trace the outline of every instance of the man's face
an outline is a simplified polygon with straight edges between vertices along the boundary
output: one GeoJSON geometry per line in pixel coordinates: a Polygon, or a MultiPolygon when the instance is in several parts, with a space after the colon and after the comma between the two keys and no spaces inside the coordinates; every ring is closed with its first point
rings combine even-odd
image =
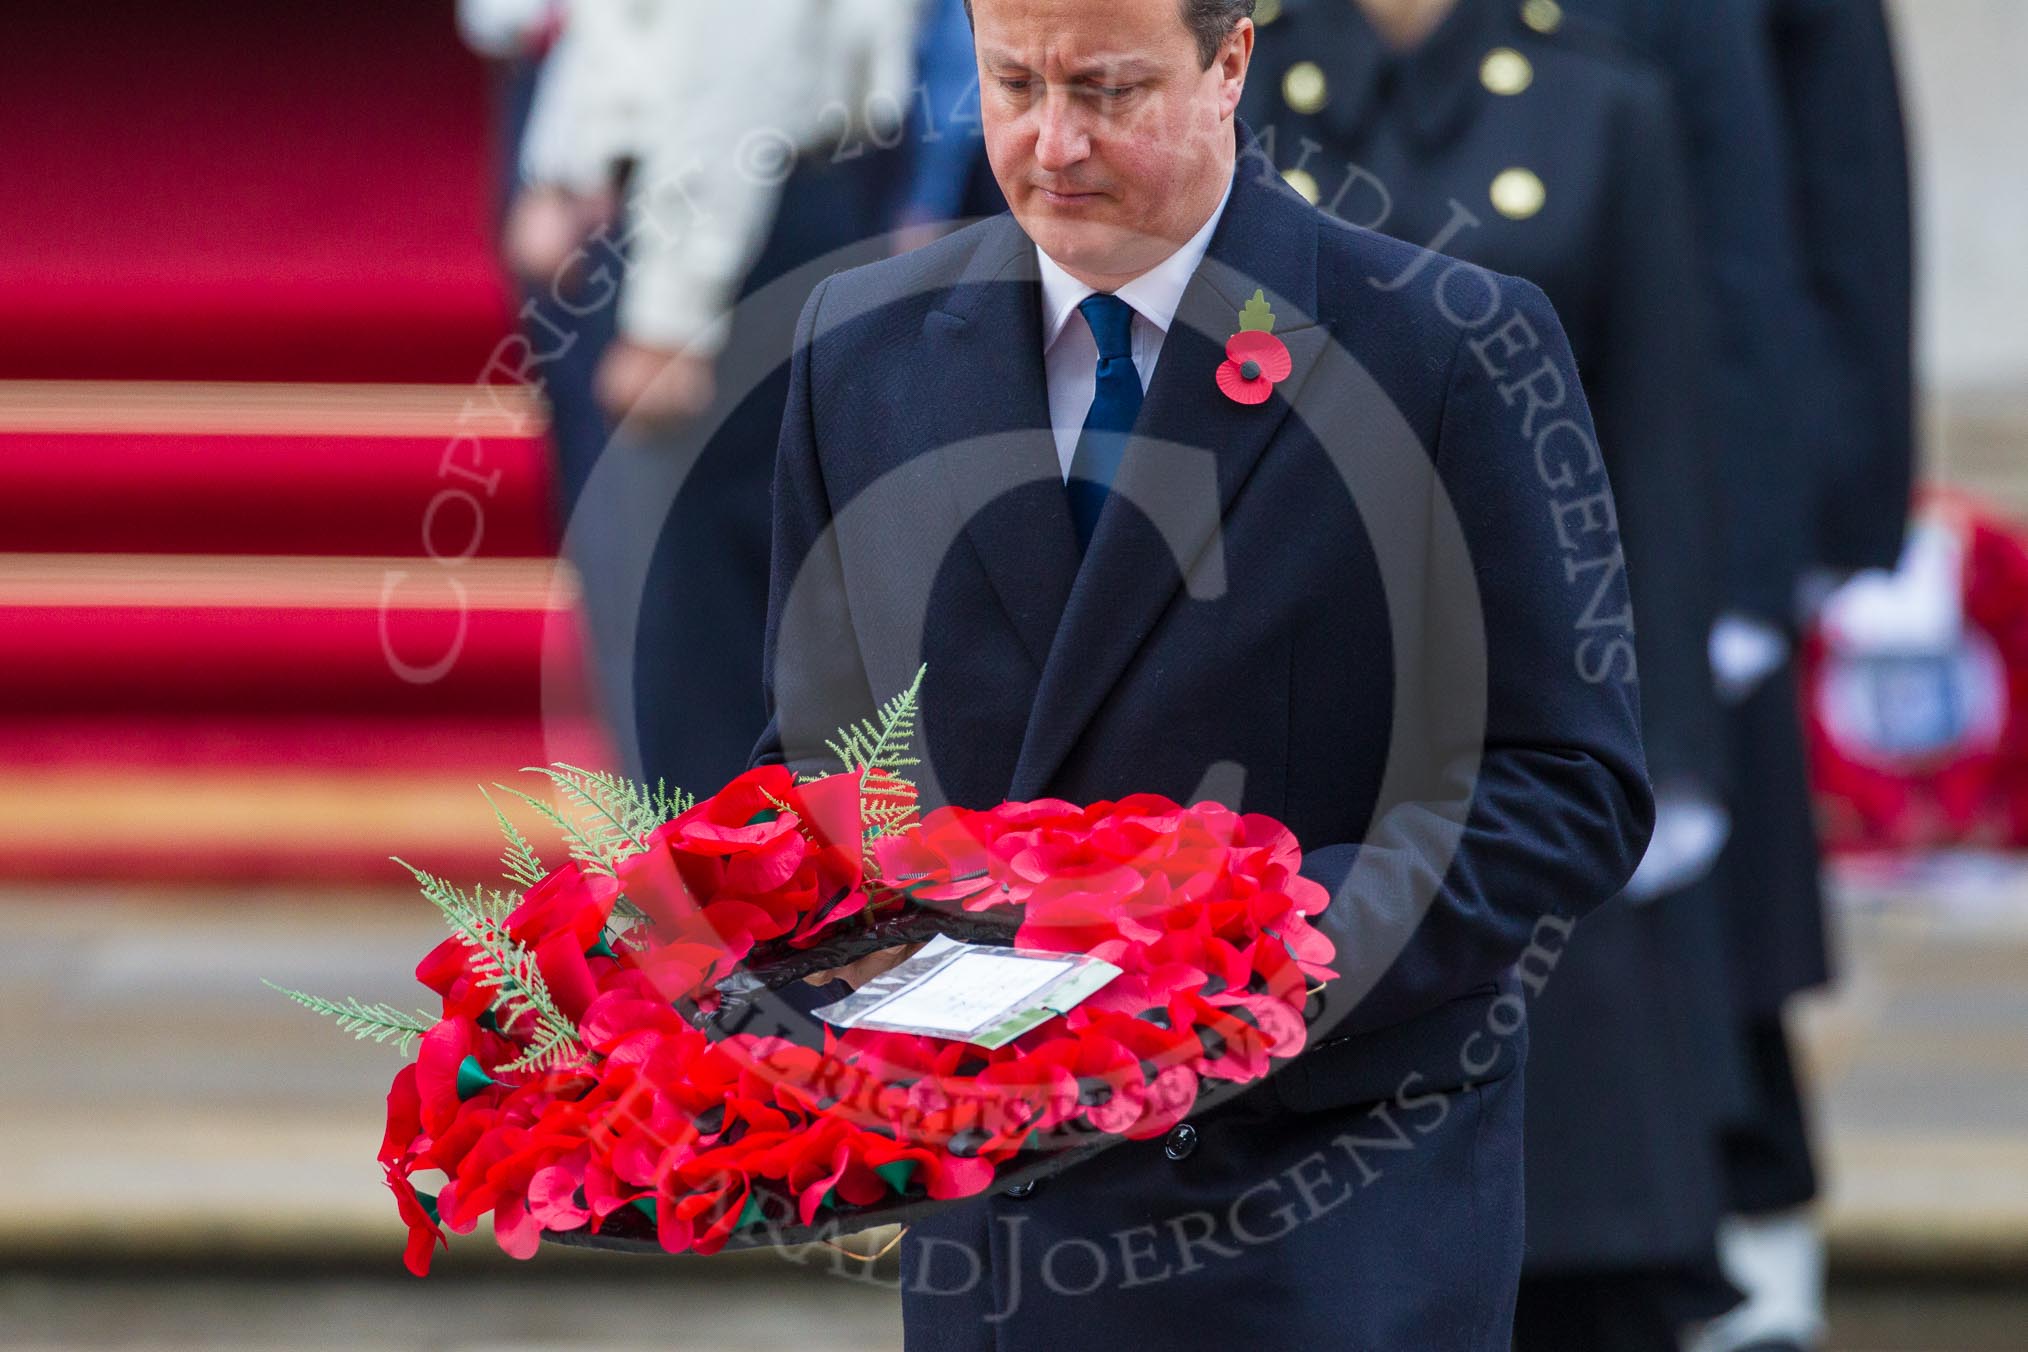
{"type": "Polygon", "coordinates": [[[1161,262],[1194,233],[1215,207],[1229,180],[1234,148],[1232,124],[1254,38],[1250,20],[1237,25],[1207,69],[1176,0],[973,0],[984,134],[991,166],[1018,222],[1046,253],[1087,284],[1110,290],[1161,262]]]}

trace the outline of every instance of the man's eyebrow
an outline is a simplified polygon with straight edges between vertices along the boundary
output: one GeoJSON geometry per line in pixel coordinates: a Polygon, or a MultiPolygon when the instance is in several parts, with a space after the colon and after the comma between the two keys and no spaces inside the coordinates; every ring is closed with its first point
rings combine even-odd
{"type": "MultiPolygon", "coordinates": [[[[1069,79],[1079,82],[1113,82],[1146,78],[1156,67],[1143,59],[1130,56],[1097,58],[1072,71],[1069,79]]],[[[1022,59],[1010,53],[993,49],[983,49],[980,54],[980,63],[987,69],[1036,73],[1022,59]]]]}
{"type": "Polygon", "coordinates": [[[1156,68],[1140,58],[1125,57],[1113,59],[1103,59],[1073,73],[1074,80],[1115,82],[1143,78],[1156,68]]]}

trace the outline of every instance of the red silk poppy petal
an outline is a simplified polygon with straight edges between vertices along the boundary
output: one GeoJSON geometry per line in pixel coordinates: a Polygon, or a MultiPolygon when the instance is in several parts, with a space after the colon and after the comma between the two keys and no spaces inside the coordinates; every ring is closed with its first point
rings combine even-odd
{"type": "Polygon", "coordinates": [[[1187,1067],[1175,1066],[1163,1071],[1149,1085],[1144,1098],[1144,1111],[1140,1120],[1122,1134],[1128,1139],[1144,1140],[1162,1136],[1184,1118],[1194,1104],[1198,1088],[1198,1075],[1187,1067]]]}
{"type": "Polygon", "coordinates": [[[378,1159],[384,1164],[390,1164],[413,1149],[417,1137],[422,1134],[421,1099],[416,1082],[417,1067],[411,1063],[398,1072],[390,1086],[386,1101],[386,1122],[383,1140],[378,1159]]]}
{"type": "Polygon", "coordinates": [[[589,1208],[579,1203],[576,1196],[581,1180],[579,1171],[564,1165],[552,1165],[537,1171],[530,1180],[527,1198],[528,1211],[542,1227],[549,1230],[564,1231],[582,1228],[590,1219],[592,1214],[589,1208]]]}
{"type": "Polygon", "coordinates": [[[495,1238],[501,1249],[513,1258],[526,1260],[533,1258],[540,1245],[541,1227],[520,1199],[509,1198],[502,1201],[494,1210],[495,1238]]]}
{"type": "Polygon", "coordinates": [[[1251,359],[1260,365],[1263,376],[1271,382],[1278,382],[1289,377],[1293,368],[1292,358],[1282,340],[1271,333],[1262,331],[1243,331],[1233,335],[1225,345],[1228,359],[1239,365],[1251,359]]]}
{"type": "Polygon", "coordinates": [[[1242,375],[1239,363],[1228,360],[1219,365],[1216,372],[1216,382],[1223,393],[1236,402],[1246,405],[1257,405],[1265,402],[1273,392],[1273,383],[1264,376],[1249,381],[1242,375]]]}
{"type": "Polygon", "coordinates": [[[536,949],[537,967],[559,1009],[575,1023],[582,1018],[599,993],[589,965],[575,935],[566,931],[547,936],[536,949]]]}
{"type": "Polygon", "coordinates": [[[977,1195],[990,1187],[995,1173],[995,1165],[983,1157],[966,1159],[939,1152],[931,1158],[925,1186],[929,1197],[938,1200],[953,1200],[977,1195]]]}
{"type": "Polygon", "coordinates": [[[859,848],[864,828],[860,817],[862,772],[835,774],[796,787],[785,800],[795,807],[817,839],[825,845],[859,848]]]}

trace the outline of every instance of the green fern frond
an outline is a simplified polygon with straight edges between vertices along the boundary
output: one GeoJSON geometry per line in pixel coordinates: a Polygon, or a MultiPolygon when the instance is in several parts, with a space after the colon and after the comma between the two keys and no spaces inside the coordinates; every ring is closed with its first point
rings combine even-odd
{"type": "Polygon", "coordinates": [[[596,871],[615,875],[620,861],[644,850],[655,829],[694,805],[694,799],[659,782],[654,792],[618,775],[561,762],[545,767],[524,767],[530,772],[544,775],[554,786],[559,796],[578,814],[574,821],[561,810],[514,790],[498,786],[527,802],[566,837],[573,859],[596,871]]]}
{"type": "Polygon", "coordinates": [[[460,888],[396,858],[417,880],[424,894],[473,951],[473,968],[480,985],[497,991],[493,1006],[504,1026],[527,1016],[537,1025],[536,1044],[566,1041],[580,1052],[575,1024],[557,1008],[542,978],[534,955],[513,939],[503,924],[508,900],[495,891],[491,905],[478,892],[468,897],[460,888]]]}
{"type": "Polygon", "coordinates": [[[921,762],[906,755],[913,737],[920,687],[927,668],[921,666],[909,687],[889,700],[879,711],[876,720],[865,720],[839,729],[837,740],[827,742],[827,746],[842,763],[846,773],[872,769],[894,770],[921,762]]]}
{"type": "Polygon", "coordinates": [[[925,667],[920,667],[909,687],[889,700],[879,711],[877,719],[840,729],[837,740],[827,744],[849,773],[861,771],[860,816],[866,833],[865,847],[870,864],[874,840],[909,829],[915,823],[919,797],[916,785],[902,772],[921,761],[910,754],[925,667]]]}
{"type": "Polygon", "coordinates": [[[501,857],[505,878],[524,887],[532,886],[539,882],[546,872],[538,856],[527,839],[505,814],[482,785],[480,790],[491,808],[508,843],[501,857]]]}
{"type": "Polygon", "coordinates": [[[451,926],[465,936],[476,947],[485,948],[497,927],[494,917],[488,914],[481,898],[476,892],[469,896],[461,889],[441,878],[436,877],[398,857],[393,860],[413,875],[426,898],[437,908],[451,926]]]}
{"type": "Polygon", "coordinates": [[[679,789],[671,790],[664,779],[658,779],[657,784],[651,803],[661,821],[665,822],[683,814],[695,806],[696,797],[684,793],[679,789]]]}
{"type": "Polygon", "coordinates": [[[652,827],[640,830],[631,791],[620,793],[584,772],[559,766],[523,768],[548,777],[564,800],[579,810],[579,827],[593,843],[602,864],[610,872],[621,858],[645,849],[645,836],[652,827]]]}
{"type": "Polygon", "coordinates": [[[504,928],[508,918],[520,903],[523,894],[516,892],[503,892],[496,888],[474,889],[473,899],[481,913],[493,923],[504,928]]]}
{"type": "Polygon", "coordinates": [[[552,1030],[536,1040],[522,1055],[501,1065],[499,1069],[511,1072],[544,1072],[580,1063],[583,1058],[583,1049],[573,1034],[565,1034],[552,1030]]]}
{"type": "Polygon", "coordinates": [[[678,790],[671,791],[665,781],[659,781],[654,792],[626,778],[606,772],[589,770],[569,763],[557,762],[554,768],[580,778],[586,790],[600,796],[632,834],[643,841],[656,829],[695,804],[694,799],[678,790]]]}
{"type": "Polygon", "coordinates": [[[263,984],[315,1013],[335,1019],[340,1030],[354,1034],[356,1040],[370,1040],[378,1044],[392,1043],[396,1051],[405,1056],[411,1053],[419,1040],[438,1021],[423,1010],[412,1015],[385,1003],[368,1004],[349,997],[342,1001],[334,1001],[277,985],[264,979],[263,984]]]}
{"type": "Polygon", "coordinates": [[[496,782],[494,787],[519,799],[565,838],[571,858],[592,871],[613,874],[614,870],[606,861],[607,849],[601,841],[552,805],[520,790],[496,782]]]}

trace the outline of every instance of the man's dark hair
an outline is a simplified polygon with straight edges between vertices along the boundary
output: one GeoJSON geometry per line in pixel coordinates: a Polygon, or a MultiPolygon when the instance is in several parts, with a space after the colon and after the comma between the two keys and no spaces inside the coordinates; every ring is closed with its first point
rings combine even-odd
{"type": "MultiPolygon", "coordinates": [[[[1195,38],[1202,68],[1208,68],[1215,59],[1223,42],[1240,19],[1252,17],[1257,0],[1180,0],[1183,20],[1195,38]]],[[[969,19],[973,0],[963,0],[969,19]]]]}

